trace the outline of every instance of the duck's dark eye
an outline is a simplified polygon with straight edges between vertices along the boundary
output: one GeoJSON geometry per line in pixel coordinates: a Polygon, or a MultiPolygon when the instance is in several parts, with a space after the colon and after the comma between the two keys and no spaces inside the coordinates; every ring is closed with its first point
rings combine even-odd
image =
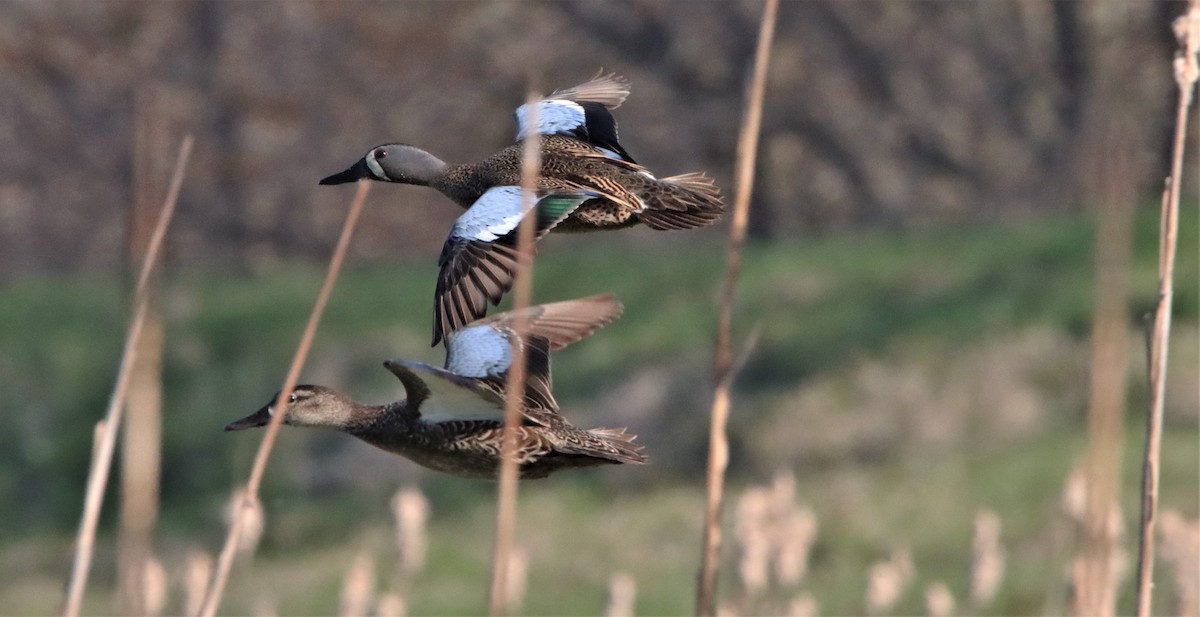
{"type": "Polygon", "coordinates": [[[387,152],[384,148],[379,148],[374,151],[374,158],[378,160],[387,157],[387,152]]]}
{"type": "Polygon", "coordinates": [[[297,396],[294,392],[290,395],[290,399],[289,399],[291,403],[295,403],[297,400],[297,396]]]}

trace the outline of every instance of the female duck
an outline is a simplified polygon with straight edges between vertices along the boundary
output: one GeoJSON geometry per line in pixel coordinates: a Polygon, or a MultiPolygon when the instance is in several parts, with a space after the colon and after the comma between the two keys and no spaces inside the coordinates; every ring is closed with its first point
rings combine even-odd
{"type": "MultiPolygon", "coordinates": [[[[383,363],[399,379],[407,392],[404,400],[376,406],[361,405],[334,389],[309,385],[297,386],[287,398],[284,424],[341,430],[379,448],[400,455],[426,467],[464,477],[495,478],[500,460],[504,406],[504,385],[511,362],[512,344],[515,339],[526,349],[527,379],[521,407],[523,423],[518,428],[518,461],[522,478],[541,478],[559,469],[607,464],[645,463],[642,447],[630,443],[637,437],[621,429],[579,429],[561,416],[552,394],[548,353],[587,336],[617,317],[622,307],[610,294],[531,307],[520,312],[505,312],[448,334],[444,369],[402,359],[383,363]],[[524,320],[527,334],[519,340],[513,327],[518,320],[524,320]]],[[[229,432],[268,424],[280,399],[278,395],[260,410],[225,427],[229,432]]]]}

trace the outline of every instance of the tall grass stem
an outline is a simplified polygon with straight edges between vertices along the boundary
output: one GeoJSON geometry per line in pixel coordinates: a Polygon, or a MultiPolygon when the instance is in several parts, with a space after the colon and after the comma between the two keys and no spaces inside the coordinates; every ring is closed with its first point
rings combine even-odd
{"type": "Polygon", "coordinates": [[[149,281],[158,262],[167,229],[173,217],[188,161],[194,144],[194,138],[189,134],[182,139],[170,185],[144,257],[134,293],[133,312],[126,336],[115,385],[104,420],[104,430],[100,432],[86,484],[83,512],[75,546],[76,551],[68,584],[62,614],[71,617],[78,615],[90,570],[97,527],[125,402],[140,339],[149,309],[149,281]]]}
{"type": "Polygon", "coordinates": [[[726,432],[730,402],[730,390],[733,379],[732,326],[736,285],[740,270],[741,252],[746,232],[760,130],[767,72],[775,26],[778,0],[767,0],[762,14],[752,77],[748,86],[746,108],[739,136],[735,177],[735,201],[729,235],[728,261],[724,281],[714,356],[714,391],[711,413],[709,452],[706,479],[706,505],[701,564],[698,580],[695,611],[697,615],[712,616],[716,614],[716,587],[721,538],[720,517],[725,470],[728,462],[728,440],[726,432]]]}
{"type": "Polygon", "coordinates": [[[1178,93],[1170,175],[1162,205],[1160,237],[1158,302],[1154,314],[1148,375],[1150,390],[1145,452],[1143,463],[1138,555],[1137,560],[1137,616],[1146,617],[1151,613],[1154,557],[1154,529],[1158,503],[1160,455],[1173,287],[1174,266],[1177,249],[1179,198],[1189,109],[1200,68],[1197,61],[1200,50],[1200,0],[1191,0],[1187,12],[1175,21],[1174,28],[1181,47],[1174,61],[1178,93]]]}
{"type": "MultiPolygon", "coordinates": [[[[540,136],[533,130],[524,140],[522,152],[521,190],[522,210],[527,212],[518,226],[517,267],[514,274],[513,309],[517,317],[514,323],[515,337],[511,362],[506,381],[505,413],[502,437],[497,504],[496,532],[489,609],[489,614],[495,616],[512,613],[513,603],[509,581],[515,529],[519,472],[517,458],[518,436],[526,375],[525,351],[523,341],[527,325],[521,311],[530,305],[532,293],[532,255],[537,215],[534,191],[540,171],[540,136]]],[[[542,97],[531,90],[527,97],[529,115],[526,120],[528,126],[536,126],[538,107],[534,103],[542,97]]]]}
{"type": "Polygon", "coordinates": [[[290,393],[295,386],[301,369],[305,362],[323,312],[341,269],[352,236],[369,190],[369,180],[359,180],[357,189],[328,268],[326,276],[312,310],[277,400],[274,405],[275,412],[268,425],[254,461],[249,479],[243,492],[242,506],[234,508],[232,520],[210,585],[205,595],[200,614],[206,617],[212,617],[216,612],[223,594],[238,546],[247,511],[256,507],[261,483],[269,457],[286,412],[290,393]]]}

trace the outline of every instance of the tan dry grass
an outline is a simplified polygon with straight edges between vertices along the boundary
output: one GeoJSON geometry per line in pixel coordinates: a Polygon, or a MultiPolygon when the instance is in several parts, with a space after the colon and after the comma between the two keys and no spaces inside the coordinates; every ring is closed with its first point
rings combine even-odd
{"type": "Polygon", "coordinates": [[[1142,500],[1139,529],[1139,545],[1137,561],[1137,613],[1139,617],[1147,617],[1151,613],[1154,558],[1154,529],[1157,510],[1162,427],[1165,402],[1168,349],[1171,321],[1174,269],[1177,247],[1180,189],[1189,109],[1193,100],[1194,87],[1200,75],[1200,0],[1191,0],[1187,12],[1172,24],[1180,46],[1173,64],[1178,92],[1170,174],[1163,197],[1160,234],[1159,297],[1154,316],[1150,346],[1148,375],[1151,393],[1147,416],[1146,444],[1142,478],[1142,500]]]}
{"type": "Polygon", "coordinates": [[[158,263],[166,231],[172,219],[194,141],[191,135],[186,135],[182,141],[169,188],[146,251],[133,296],[133,313],[126,336],[115,385],[102,425],[97,425],[96,441],[86,486],[80,526],[76,542],[76,552],[61,612],[69,617],[78,615],[90,570],[96,530],[125,404],[125,400],[131,379],[143,328],[149,312],[150,281],[158,263]]]}
{"type": "Polygon", "coordinates": [[[706,482],[706,507],[700,571],[698,579],[695,614],[710,616],[716,614],[716,590],[721,538],[720,520],[725,471],[728,463],[728,447],[727,426],[735,361],[732,349],[733,304],[740,270],[741,250],[745,239],[761,124],[762,109],[778,4],[778,0],[767,0],[764,7],[758,37],[752,78],[748,85],[746,109],[739,135],[735,176],[735,198],[729,235],[728,261],[723,286],[713,365],[714,385],[706,482]]]}
{"type": "Polygon", "coordinates": [[[267,463],[287,409],[289,394],[297,383],[299,372],[305,362],[323,312],[338,276],[369,189],[368,181],[360,180],[328,268],[325,279],[316,299],[274,407],[276,411],[266,429],[252,467],[249,479],[245,487],[244,507],[236,509],[223,547],[217,562],[215,572],[201,608],[201,615],[212,617],[216,614],[240,543],[240,537],[247,520],[245,514],[258,500],[258,493],[267,463]]]}

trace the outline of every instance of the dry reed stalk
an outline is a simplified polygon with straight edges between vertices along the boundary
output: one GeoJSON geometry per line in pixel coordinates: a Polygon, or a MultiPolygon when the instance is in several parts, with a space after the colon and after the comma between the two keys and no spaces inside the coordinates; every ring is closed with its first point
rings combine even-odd
{"type": "Polygon", "coordinates": [[[419,488],[400,489],[391,500],[395,522],[396,540],[399,556],[400,570],[406,582],[423,569],[425,562],[427,548],[426,537],[426,526],[430,510],[429,502],[419,488]]]}
{"type": "Polygon", "coordinates": [[[1200,52],[1200,0],[1190,0],[1188,12],[1176,20],[1173,26],[1181,47],[1174,60],[1174,71],[1178,88],[1176,127],[1173,143],[1171,170],[1162,204],[1160,236],[1158,303],[1154,315],[1149,364],[1150,399],[1147,417],[1147,434],[1142,479],[1142,500],[1140,517],[1137,586],[1137,616],[1147,617],[1151,611],[1154,556],[1154,528],[1158,499],[1159,469],[1171,311],[1176,250],[1181,177],[1188,115],[1196,82],[1200,72],[1197,57],[1200,52]]]}
{"type": "MultiPolygon", "coordinates": [[[[152,538],[158,512],[161,454],[162,359],[164,340],[164,327],[157,300],[152,296],[139,342],[126,399],[120,449],[120,492],[117,571],[117,603],[119,614],[140,615],[148,612],[145,602],[146,583],[143,579],[152,552],[152,538]]],[[[151,111],[152,98],[147,90],[141,88],[135,94],[135,124],[133,134],[133,200],[128,222],[127,253],[132,268],[138,267],[143,260],[152,234],[167,179],[160,167],[169,161],[169,145],[164,139],[167,133],[164,114],[151,111]]]]}
{"type": "Polygon", "coordinates": [[[634,609],[636,596],[636,580],[626,572],[619,572],[612,575],[610,579],[604,614],[607,617],[634,617],[635,613],[634,609]]]}
{"type": "Polygon", "coordinates": [[[104,429],[97,431],[101,439],[95,448],[86,485],[84,506],[76,542],[76,551],[62,612],[69,617],[78,615],[91,564],[97,525],[120,426],[122,413],[142,330],[148,313],[149,283],[151,275],[158,262],[164,237],[173,215],[194,141],[190,134],[182,140],[171,182],[145,255],[135,288],[133,304],[133,314],[128,328],[115,385],[104,420],[104,429]]]}
{"type": "Polygon", "coordinates": [[[706,507],[702,546],[701,568],[698,577],[695,613],[702,616],[716,615],[716,588],[721,539],[720,520],[725,473],[728,463],[728,444],[727,429],[733,373],[732,332],[733,304],[740,267],[741,249],[745,238],[759,136],[766,78],[779,0],[766,0],[759,29],[752,79],[748,85],[746,109],[739,135],[735,184],[735,201],[729,235],[728,261],[724,281],[714,355],[714,384],[706,481],[706,507]]]}
{"type": "Polygon", "coordinates": [[[276,411],[267,427],[257,452],[245,490],[245,506],[237,509],[218,560],[216,569],[201,609],[201,615],[212,617],[218,608],[239,543],[239,538],[245,522],[247,507],[257,501],[259,489],[268,459],[285,415],[290,393],[296,384],[300,370],[306,360],[316,329],[341,268],[346,253],[369,189],[368,180],[360,180],[321,289],[315,302],[301,339],[274,407],[276,411]]]}
{"type": "Polygon", "coordinates": [[[974,522],[974,534],[972,544],[972,563],[970,593],[970,602],[977,608],[990,603],[999,589],[1005,573],[1006,556],[1001,540],[1001,520],[995,512],[990,510],[984,510],[977,513],[974,522]]]}
{"type": "Polygon", "coordinates": [[[953,595],[945,584],[941,582],[936,582],[931,584],[926,588],[925,595],[926,609],[930,617],[951,617],[954,613],[956,605],[953,595]]]}
{"type": "Polygon", "coordinates": [[[344,578],[340,597],[338,613],[339,617],[358,617],[367,615],[372,599],[374,587],[375,572],[374,561],[368,552],[364,551],[358,554],[344,578]]]}
{"type": "Polygon", "coordinates": [[[213,558],[205,552],[200,550],[192,550],[187,554],[184,577],[184,586],[183,615],[191,616],[198,615],[202,607],[205,592],[213,570],[213,558]]]}
{"type": "Polygon", "coordinates": [[[1095,204],[1094,280],[1087,422],[1086,491],[1082,549],[1081,577],[1076,588],[1076,605],[1083,615],[1112,615],[1116,607],[1108,600],[1116,597],[1116,591],[1108,588],[1115,580],[1111,569],[1117,547],[1106,534],[1110,506],[1119,498],[1121,461],[1128,368],[1129,273],[1136,181],[1133,146],[1136,129],[1130,118],[1111,106],[1094,102],[1089,112],[1097,116],[1094,146],[1090,149],[1088,199],[1095,204]]]}
{"type": "MultiPolygon", "coordinates": [[[[533,193],[540,170],[540,136],[534,131],[524,139],[522,154],[521,187],[522,210],[531,213],[523,218],[518,226],[517,265],[514,274],[512,311],[518,311],[513,327],[518,336],[514,337],[512,357],[506,383],[505,411],[500,465],[498,472],[497,522],[489,605],[489,615],[496,616],[510,613],[513,603],[509,594],[509,569],[515,527],[519,472],[516,456],[518,446],[517,437],[526,373],[524,346],[520,343],[526,327],[525,320],[520,311],[530,305],[532,292],[532,248],[534,239],[536,214],[529,209],[536,206],[536,198],[533,193]]],[[[526,120],[529,126],[536,126],[538,109],[534,103],[542,97],[531,89],[527,97],[529,115],[526,120]]]]}

